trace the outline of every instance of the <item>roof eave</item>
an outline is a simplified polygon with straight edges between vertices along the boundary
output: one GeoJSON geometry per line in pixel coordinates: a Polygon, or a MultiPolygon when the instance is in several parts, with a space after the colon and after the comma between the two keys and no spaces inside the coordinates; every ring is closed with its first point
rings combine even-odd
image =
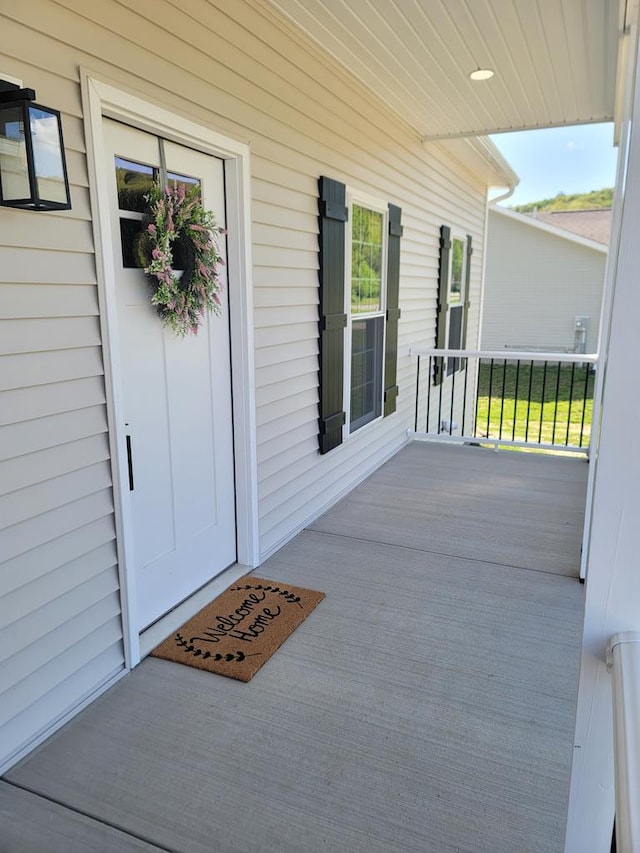
{"type": "Polygon", "coordinates": [[[494,188],[504,188],[513,191],[520,181],[518,176],[493,142],[486,136],[479,137],[458,137],[454,139],[442,140],[438,142],[443,148],[469,171],[479,178],[487,189],[494,188]]]}

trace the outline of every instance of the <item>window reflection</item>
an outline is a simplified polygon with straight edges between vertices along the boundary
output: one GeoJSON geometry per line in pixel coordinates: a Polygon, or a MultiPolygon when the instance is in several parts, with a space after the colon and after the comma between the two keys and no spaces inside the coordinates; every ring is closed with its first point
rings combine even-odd
{"type": "Polygon", "coordinates": [[[367,313],[379,311],[381,307],[383,236],[383,214],[353,203],[352,210],[352,258],[351,281],[351,313],[367,313]]]}
{"type": "MultiPolygon", "coordinates": [[[[191,190],[194,185],[200,187],[201,183],[200,179],[172,172],[167,172],[167,181],[171,186],[174,182],[185,187],[183,188],[187,191],[191,190]]],[[[197,194],[198,199],[201,200],[201,194],[199,191],[197,194]]]]}
{"type": "Polygon", "coordinates": [[[464,260],[464,241],[460,239],[454,238],[452,245],[452,262],[450,286],[450,303],[458,303],[461,301],[464,260]]]}
{"type": "Polygon", "coordinates": [[[381,415],[382,399],[381,391],[384,320],[382,316],[367,318],[359,318],[353,321],[352,328],[351,377],[351,399],[350,428],[352,432],[381,415]]]}
{"type": "Polygon", "coordinates": [[[158,180],[159,169],[116,156],[115,161],[116,178],[118,195],[118,206],[122,210],[144,213],[146,210],[146,202],[144,197],[158,180]]]}
{"type": "Polygon", "coordinates": [[[29,115],[34,157],[34,165],[38,187],[38,191],[41,198],[64,204],[68,202],[62,151],[60,147],[60,128],[58,115],[43,108],[34,106],[29,106],[29,115]]]}
{"type": "MultiPolygon", "coordinates": [[[[115,167],[119,210],[129,212],[134,215],[120,217],[120,233],[123,268],[135,268],[139,267],[134,249],[134,243],[142,228],[143,215],[148,212],[148,204],[145,197],[159,180],[159,168],[120,157],[115,157],[115,167]]],[[[202,181],[198,178],[173,172],[167,172],[167,181],[171,186],[174,182],[183,186],[188,191],[196,185],[199,189],[202,181]]],[[[172,246],[173,260],[172,268],[176,271],[184,271],[186,263],[184,247],[180,240],[176,240],[172,246]]]]}
{"type": "Polygon", "coordinates": [[[0,123],[0,176],[2,195],[3,199],[14,199],[27,198],[30,194],[28,169],[24,129],[21,110],[17,108],[3,110],[2,119],[0,123]]]}

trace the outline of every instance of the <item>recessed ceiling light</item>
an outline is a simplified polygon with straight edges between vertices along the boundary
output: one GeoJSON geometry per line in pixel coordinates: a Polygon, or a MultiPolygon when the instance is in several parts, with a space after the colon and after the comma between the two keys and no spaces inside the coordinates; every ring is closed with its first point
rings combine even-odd
{"type": "Polygon", "coordinates": [[[470,79],[474,81],[481,81],[489,79],[494,75],[494,71],[490,69],[484,69],[478,68],[470,73],[470,79]]]}

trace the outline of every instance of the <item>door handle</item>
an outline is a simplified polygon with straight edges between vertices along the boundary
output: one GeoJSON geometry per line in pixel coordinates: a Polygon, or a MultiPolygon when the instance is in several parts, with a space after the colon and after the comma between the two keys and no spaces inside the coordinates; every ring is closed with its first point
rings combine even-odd
{"type": "Polygon", "coordinates": [[[130,491],[134,491],[134,482],[133,467],[132,452],[131,435],[126,435],[126,439],[127,459],[128,467],[129,487],[130,491]]]}

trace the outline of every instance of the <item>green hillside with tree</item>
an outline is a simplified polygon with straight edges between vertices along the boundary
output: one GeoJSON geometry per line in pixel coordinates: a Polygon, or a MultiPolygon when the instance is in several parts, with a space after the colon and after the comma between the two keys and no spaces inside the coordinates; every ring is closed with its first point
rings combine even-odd
{"type": "Polygon", "coordinates": [[[606,188],[578,194],[571,194],[559,193],[555,197],[521,205],[515,205],[512,209],[521,213],[532,213],[535,209],[539,212],[544,212],[570,210],[582,210],[611,208],[613,200],[613,188],[606,188]]]}

